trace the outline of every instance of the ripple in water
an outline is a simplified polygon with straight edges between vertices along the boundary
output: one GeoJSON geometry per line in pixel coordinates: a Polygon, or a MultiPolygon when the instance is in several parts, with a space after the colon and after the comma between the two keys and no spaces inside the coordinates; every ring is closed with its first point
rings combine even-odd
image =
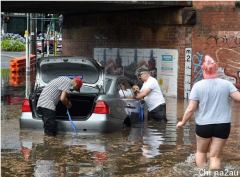
{"type": "Polygon", "coordinates": [[[222,160],[221,165],[221,169],[217,170],[209,170],[209,152],[207,155],[208,162],[204,164],[205,165],[201,168],[196,167],[196,166],[195,160],[196,154],[190,154],[185,161],[186,162],[181,162],[177,164],[173,167],[173,170],[181,176],[189,176],[197,177],[208,176],[212,177],[225,176],[239,176],[240,174],[240,168],[239,166],[223,162],[222,160]]]}

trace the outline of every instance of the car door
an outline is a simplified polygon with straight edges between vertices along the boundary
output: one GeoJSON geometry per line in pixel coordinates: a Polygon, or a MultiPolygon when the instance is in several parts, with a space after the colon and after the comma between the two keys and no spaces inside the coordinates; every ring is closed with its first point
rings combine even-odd
{"type": "Polygon", "coordinates": [[[125,79],[120,79],[118,82],[119,95],[123,101],[124,103],[124,105],[125,111],[128,117],[130,118],[132,123],[135,123],[139,121],[140,103],[138,99],[134,99],[134,93],[133,93],[131,85],[133,85],[132,83],[130,84],[129,80],[125,79]],[[132,97],[130,98],[126,98],[126,96],[132,97]]]}

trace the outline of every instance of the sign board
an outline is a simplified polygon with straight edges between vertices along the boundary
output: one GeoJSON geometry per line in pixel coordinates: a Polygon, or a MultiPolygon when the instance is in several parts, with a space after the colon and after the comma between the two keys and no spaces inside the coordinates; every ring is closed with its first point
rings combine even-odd
{"type": "Polygon", "coordinates": [[[178,77],[178,51],[173,49],[160,49],[158,50],[157,71],[158,69],[157,79],[161,88],[162,91],[165,96],[175,97],[176,99],[177,95],[177,91],[178,77]]]}
{"type": "Polygon", "coordinates": [[[192,53],[192,48],[185,48],[185,70],[184,85],[184,98],[187,98],[188,99],[190,95],[191,87],[191,69],[192,53]]]}

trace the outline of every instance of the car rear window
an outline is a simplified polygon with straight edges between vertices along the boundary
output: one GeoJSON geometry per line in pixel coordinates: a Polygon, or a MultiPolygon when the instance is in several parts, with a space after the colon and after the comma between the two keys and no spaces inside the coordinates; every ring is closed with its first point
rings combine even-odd
{"type": "Polygon", "coordinates": [[[82,86],[81,89],[80,93],[99,93],[99,90],[96,88],[89,87],[85,86],[82,86]]]}
{"type": "Polygon", "coordinates": [[[108,92],[112,82],[112,79],[106,78],[105,79],[105,92],[107,93],[108,92]]]}
{"type": "MultiPolygon", "coordinates": [[[[86,86],[82,86],[81,89],[81,93],[99,93],[99,90],[96,88],[94,88],[86,86]]],[[[112,79],[106,78],[105,79],[105,92],[107,93],[108,92],[112,82],[112,79]]]]}

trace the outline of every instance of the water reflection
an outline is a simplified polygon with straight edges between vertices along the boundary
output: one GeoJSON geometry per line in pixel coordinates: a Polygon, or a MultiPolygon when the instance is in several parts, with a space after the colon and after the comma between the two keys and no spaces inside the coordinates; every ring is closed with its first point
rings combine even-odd
{"type": "MultiPolygon", "coordinates": [[[[199,170],[194,163],[196,148],[195,129],[194,131],[195,123],[193,118],[180,130],[176,130],[175,126],[177,121],[181,120],[188,103],[188,100],[167,98],[167,115],[169,120],[168,123],[151,121],[146,120],[142,123],[135,125],[131,128],[126,130],[112,133],[92,136],[80,135],[59,135],[55,138],[50,138],[44,137],[43,132],[34,132],[20,131],[18,122],[21,112],[21,99],[25,97],[25,83],[15,86],[9,84],[10,78],[2,78],[1,112],[2,136],[1,140],[2,146],[2,159],[1,163],[2,169],[2,176],[103,176],[128,176],[132,175],[149,176],[189,176],[198,175],[199,170]]],[[[223,168],[232,168],[239,171],[240,165],[239,157],[240,137],[240,120],[239,103],[231,102],[233,116],[231,134],[223,153],[223,168]]]]}
{"type": "Polygon", "coordinates": [[[106,149],[105,150],[106,144],[102,141],[97,141],[96,138],[98,137],[90,136],[84,137],[78,136],[64,135],[60,135],[56,138],[49,138],[36,133],[35,132],[33,136],[28,133],[21,133],[20,137],[21,141],[21,147],[24,160],[30,163],[34,163],[34,170],[35,176],[61,176],[72,175],[76,174],[86,176],[100,176],[104,174],[103,163],[108,160],[106,149]]]}
{"type": "MultiPolygon", "coordinates": [[[[11,73],[8,75],[1,76],[1,105],[17,104],[21,104],[25,98],[26,86],[26,77],[25,72],[21,72],[23,73],[11,73]]],[[[33,90],[36,74],[33,70],[30,74],[30,86],[30,92],[33,92],[33,90]]]]}

